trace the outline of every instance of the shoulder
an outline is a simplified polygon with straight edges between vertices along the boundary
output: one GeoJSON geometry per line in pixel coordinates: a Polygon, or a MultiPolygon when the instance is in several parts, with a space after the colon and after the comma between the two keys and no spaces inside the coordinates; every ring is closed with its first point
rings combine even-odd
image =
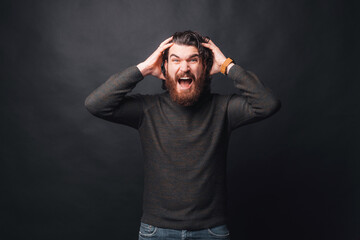
{"type": "Polygon", "coordinates": [[[210,94],[212,95],[212,101],[216,104],[223,105],[227,106],[228,103],[233,94],[226,95],[215,93],[210,94]]]}

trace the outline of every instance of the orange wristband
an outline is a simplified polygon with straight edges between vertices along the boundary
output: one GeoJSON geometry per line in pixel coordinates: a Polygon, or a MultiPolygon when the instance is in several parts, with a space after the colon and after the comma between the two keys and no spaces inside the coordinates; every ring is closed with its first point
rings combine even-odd
{"type": "Polygon", "coordinates": [[[222,74],[226,75],[226,70],[229,64],[233,62],[234,62],[231,58],[227,58],[221,66],[221,69],[220,70],[222,74]]]}

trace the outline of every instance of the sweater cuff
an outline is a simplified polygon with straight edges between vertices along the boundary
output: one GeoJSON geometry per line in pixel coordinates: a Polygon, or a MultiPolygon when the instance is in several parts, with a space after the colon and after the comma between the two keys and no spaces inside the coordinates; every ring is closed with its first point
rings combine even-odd
{"type": "Polygon", "coordinates": [[[136,65],[129,67],[122,72],[121,75],[130,80],[131,79],[133,83],[136,83],[144,79],[144,78],[140,71],[137,67],[136,65]]]}
{"type": "Polygon", "coordinates": [[[229,71],[227,76],[232,79],[235,80],[241,73],[245,71],[242,67],[236,64],[232,66],[229,71]]]}

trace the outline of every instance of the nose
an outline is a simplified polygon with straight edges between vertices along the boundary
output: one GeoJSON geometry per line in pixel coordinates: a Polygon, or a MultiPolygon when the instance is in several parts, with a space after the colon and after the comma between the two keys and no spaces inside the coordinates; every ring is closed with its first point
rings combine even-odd
{"type": "Polygon", "coordinates": [[[182,61],[180,65],[180,71],[183,72],[188,72],[189,70],[189,66],[187,61],[182,61]]]}

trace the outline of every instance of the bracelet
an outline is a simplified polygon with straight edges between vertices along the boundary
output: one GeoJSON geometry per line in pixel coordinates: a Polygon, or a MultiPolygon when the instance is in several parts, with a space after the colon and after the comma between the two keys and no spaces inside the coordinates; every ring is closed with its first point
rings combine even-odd
{"type": "Polygon", "coordinates": [[[231,58],[227,58],[221,66],[221,69],[220,70],[222,74],[227,75],[226,72],[226,70],[229,64],[234,62],[231,58]]]}

